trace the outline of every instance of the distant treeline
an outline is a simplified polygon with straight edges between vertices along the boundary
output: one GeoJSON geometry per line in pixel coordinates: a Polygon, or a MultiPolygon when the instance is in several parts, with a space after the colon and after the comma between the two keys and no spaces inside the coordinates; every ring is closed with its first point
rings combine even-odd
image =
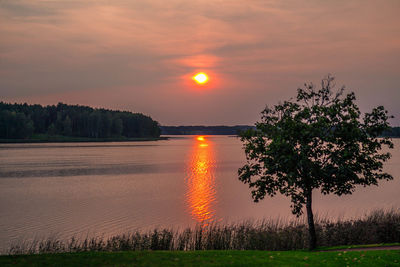
{"type": "MultiPolygon", "coordinates": [[[[89,138],[158,138],[160,134],[167,135],[195,135],[199,134],[208,135],[236,135],[241,132],[254,127],[249,125],[227,126],[161,126],[150,117],[139,113],[133,113],[125,111],[115,111],[104,109],[94,109],[87,106],[60,104],[47,106],[22,104],[11,104],[0,101],[0,139],[28,139],[35,135],[58,136],[63,136],[89,138]]],[[[381,136],[400,137],[400,127],[394,127],[385,132],[381,136]]]]}
{"type": "Polygon", "coordinates": [[[161,132],[158,122],[154,121],[151,117],[138,113],[134,113],[123,111],[115,111],[103,109],[94,109],[88,106],[70,105],[61,103],[47,106],[22,104],[12,104],[0,102],[0,138],[5,139],[25,139],[30,138],[34,135],[44,135],[53,136],[57,135],[74,137],[97,138],[128,138],[159,137],[161,132]]]}
{"type": "Polygon", "coordinates": [[[387,137],[400,137],[400,127],[392,127],[392,128],[386,131],[382,134],[382,136],[387,137]]]}
{"type": "Polygon", "coordinates": [[[166,135],[196,135],[200,134],[205,135],[236,135],[240,132],[246,130],[250,128],[254,128],[253,126],[243,125],[236,126],[161,126],[161,134],[166,135]]]}
{"type": "MultiPolygon", "coordinates": [[[[166,135],[196,135],[200,134],[205,135],[236,135],[241,132],[251,128],[255,130],[254,126],[244,125],[237,126],[160,126],[161,130],[161,134],[166,135]]],[[[382,135],[382,137],[400,137],[400,127],[393,127],[389,130],[385,131],[382,135]]]]}

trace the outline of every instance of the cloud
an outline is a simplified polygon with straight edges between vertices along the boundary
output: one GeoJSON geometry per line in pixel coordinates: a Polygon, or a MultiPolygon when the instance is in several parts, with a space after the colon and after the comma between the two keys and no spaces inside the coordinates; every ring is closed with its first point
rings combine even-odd
{"type": "Polygon", "coordinates": [[[166,124],[242,124],[254,122],[263,106],[293,96],[296,88],[306,81],[317,81],[328,73],[336,74],[339,80],[356,91],[364,109],[374,106],[376,86],[383,97],[382,103],[400,118],[400,110],[396,102],[399,98],[400,42],[400,2],[353,1],[349,2],[323,1],[269,1],[253,0],[243,1],[225,0],[195,1],[172,0],[166,1],[158,0],[72,1],[56,0],[2,0],[0,5],[0,92],[5,101],[67,101],[97,106],[103,105],[112,108],[139,109],[166,124]],[[190,82],[190,75],[197,70],[208,71],[214,79],[210,86],[211,90],[196,90],[190,82]]]}

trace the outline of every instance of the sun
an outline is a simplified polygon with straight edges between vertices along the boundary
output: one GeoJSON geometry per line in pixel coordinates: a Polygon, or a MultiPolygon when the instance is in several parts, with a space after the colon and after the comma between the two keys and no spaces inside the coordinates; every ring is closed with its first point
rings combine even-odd
{"type": "Polygon", "coordinates": [[[199,84],[203,84],[207,83],[208,79],[208,77],[205,73],[201,72],[193,76],[193,80],[197,83],[199,84]]]}

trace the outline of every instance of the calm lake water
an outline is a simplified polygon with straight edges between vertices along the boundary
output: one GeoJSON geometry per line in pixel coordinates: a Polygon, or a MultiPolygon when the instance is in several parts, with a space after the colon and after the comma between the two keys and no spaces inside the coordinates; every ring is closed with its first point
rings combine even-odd
{"type": "MultiPolygon", "coordinates": [[[[240,140],[235,137],[221,136],[189,136],[179,137],[175,136],[169,140],[150,142],[102,143],[7,144],[0,144],[0,250],[4,250],[12,242],[34,238],[41,238],[56,235],[63,238],[75,236],[98,235],[108,236],[138,229],[145,230],[157,227],[169,227],[180,228],[193,225],[200,221],[215,222],[235,222],[251,219],[292,219],[289,200],[281,196],[267,198],[259,203],[253,203],[249,188],[237,179],[237,169],[243,165],[245,159],[240,140]]],[[[400,208],[400,139],[394,139],[395,147],[391,152],[393,156],[384,168],[396,178],[392,181],[381,182],[379,187],[358,188],[353,195],[339,197],[333,196],[323,196],[315,192],[313,206],[318,216],[336,218],[358,217],[373,209],[400,208]]]]}

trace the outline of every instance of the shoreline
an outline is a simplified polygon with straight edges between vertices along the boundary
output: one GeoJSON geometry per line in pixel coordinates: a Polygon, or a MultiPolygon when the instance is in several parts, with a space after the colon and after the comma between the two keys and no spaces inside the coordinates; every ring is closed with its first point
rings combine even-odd
{"type": "Polygon", "coordinates": [[[118,138],[82,138],[76,137],[78,138],[70,137],[53,137],[55,138],[35,139],[0,139],[0,144],[8,144],[31,143],[73,143],[94,142],[92,143],[101,142],[121,142],[154,141],[167,140],[170,138],[166,137],[162,137],[152,138],[147,137],[139,138],[122,138],[124,139],[118,138]]]}
{"type": "MultiPolygon", "coordinates": [[[[9,144],[30,143],[73,143],[94,142],[92,143],[101,142],[140,142],[153,141],[168,140],[172,138],[178,138],[186,136],[190,136],[192,134],[177,134],[175,135],[170,135],[157,137],[125,138],[95,138],[75,137],[55,136],[51,137],[23,139],[0,139],[0,144],[9,144]]],[[[227,136],[217,134],[205,134],[203,135],[220,136],[227,136]]],[[[226,135],[230,137],[239,137],[238,135],[226,135]]],[[[400,137],[388,137],[394,139],[400,139],[400,137]]]]}

